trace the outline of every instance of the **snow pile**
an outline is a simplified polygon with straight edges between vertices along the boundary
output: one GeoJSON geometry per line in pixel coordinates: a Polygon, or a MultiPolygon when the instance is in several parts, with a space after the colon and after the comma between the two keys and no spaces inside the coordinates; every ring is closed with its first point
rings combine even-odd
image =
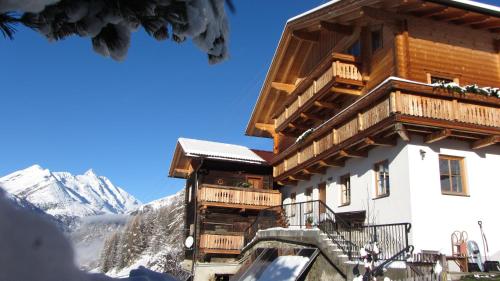
{"type": "Polygon", "coordinates": [[[225,0],[150,0],[134,1],[112,0],[70,0],[66,1],[54,0],[6,0],[0,2],[0,13],[11,12],[15,11],[25,13],[22,17],[21,22],[36,29],[50,40],[59,40],[71,35],[77,35],[81,37],[90,37],[95,51],[105,56],[109,56],[116,60],[121,60],[125,58],[130,45],[131,33],[142,26],[148,34],[157,40],[165,40],[170,37],[177,42],[181,42],[188,38],[192,38],[193,42],[202,50],[207,53],[211,64],[227,58],[228,22],[224,7],[225,0]]]}
{"type": "Polygon", "coordinates": [[[434,88],[445,89],[449,91],[458,93],[462,94],[471,93],[478,94],[486,96],[491,96],[495,97],[500,98],[500,90],[499,88],[487,87],[480,87],[477,85],[471,85],[461,86],[458,84],[454,82],[437,82],[439,83],[435,83],[431,84],[434,88]]]}
{"type": "Polygon", "coordinates": [[[258,281],[273,281],[277,280],[284,281],[292,281],[296,280],[302,270],[309,260],[309,257],[299,256],[279,256],[268,266],[262,274],[258,281]]]}
{"type": "Polygon", "coordinates": [[[31,203],[49,214],[59,218],[72,217],[80,217],[107,214],[118,214],[132,211],[140,205],[140,202],[122,189],[113,185],[110,180],[102,176],[98,176],[91,169],[83,175],[74,176],[66,172],[52,172],[37,165],[35,165],[26,169],[15,172],[0,178],[0,187],[12,194],[31,203]]]}
{"type": "Polygon", "coordinates": [[[73,253],[70,243],[66,238],[54,225],[36,214],[15,207],[4,195],[0,188],[0,250],[0,280],[19,281],[51,281],[55,280],[76,281],[170,281],[176,279],[166,274],[155,273],[143,268],[130,272],[130,278],[124,279],[114,279],[101,274],[89,274],[77,269],[73,261],[73,253]]]}

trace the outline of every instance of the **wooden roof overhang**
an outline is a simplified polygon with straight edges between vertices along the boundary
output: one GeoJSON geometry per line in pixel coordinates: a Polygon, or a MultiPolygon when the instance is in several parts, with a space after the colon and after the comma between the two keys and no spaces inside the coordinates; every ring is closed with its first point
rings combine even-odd
{"type": "Polygon", "coordinates": [[[296,143],[275,157],[272,164],[275,168],[275,181],[284,184],[294,184],[300,180],[307,180],[314,174],[321,174],[326,172],[326,168],[343,166],[347,159],[366,157],[369,150],[377,146],[395,146],[398,136],[406,141],[410,140],[411,134],[418,134],[423,136],[426,143],[431,143],[447,138],[461,139],[469,142],[472,149],[478,149],[500,143],[500,99],[495,97],[488,97],[475,94],[458,94],[436,89],[427,84],[397,79],[387,79],[376,89],[364,96],[340,113],[321,125],[301,143],[296,143]],[[378,104],[383,104],[385,100],[392,109],[388,111],[377,111],[388,113],[377,122],[345,139],[289,169],[276,175],[276,168],[284,163],[288,159],[309,147],[319,140],[331,133],[333,129],[356,119],[356,115],[362,112],[370,112],[369,107],[378,104]],[[429,99],[427,100],[412,99],[409,103],[428,103],[432,99],[438,102],[435,106],[447,107],[443,104],[439,104],[440,100],[448,102],[448,105],[455,104],[473,105],[477,110],[469,108],[469,112],[455,112],[455,108],[451,114],[457,114],[457,120],[448,120],[441,118],[433,118],[424,116],[419,112],[408,114],[413,109],[407,108],[403,101],[398,101],[396,93],[420,97],[429,99]],[[469,119],[471,123],[461,122],[461,118],[468,114],[474,117],[481,117],[492,124],[469,119]],[[490,114],[486,114],[479,107],[481,106],[491,108],[490,114]],[[395,106],[398,102],[400,106],[395,106]]]}
{"type": "MultiPolygon", "coordinates": [[[[317,32],[330,24],[330,29],[343,30],[364,24],[367,19],[385,20],[389,18],[400,20],[406,17],[421,17],[443,22],[470,27],[491,32],[495,34],[500,34],[500,8],[467,1],[447,0],[363,0],[355,1],[341,0],[331,2],[289,20],[285,26],[262,88],[246,129],[246,135],[265,137],[272,137],[276,133],[273,129],[274,115],[281,106],[285,103],[289,96],[300,84],[295,83],[300,80],[299,73],[300,68],[307,58],[312,45],[318,41],[317,32]]],[[[500,50],[500,37],[497,37],[497,45],[500,50]]]]}
{"type": "Polygon", "coordinates": [[[182,146],[177,142],[172,160],[169,171],[169,177],[187,179],[193,171],[195,166],[192,162],[192,157],[188,157],[182,148],[182,146]]]}

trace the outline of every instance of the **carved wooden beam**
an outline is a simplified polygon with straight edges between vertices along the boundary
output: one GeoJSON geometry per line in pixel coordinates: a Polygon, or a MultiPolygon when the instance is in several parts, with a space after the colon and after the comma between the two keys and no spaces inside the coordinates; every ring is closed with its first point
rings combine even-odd
{"type": "Polygon", "coordinates": [[[302,130],[307,130],[311,128],[308,127],[292,123],[289,123],[287,126],[290,128],[302,130]]]}
{"type": "Polygon", "coordinates": [[[405,18],[399,14],[384,10],[384,9],[373,8],[371,7],[365,6],[361,8],[361,13],[366,16],[376,20],[385,21],[392,20],[395,22],[397,22],[405,18]]]}
{"type": "Polygon", "coordinates": [[[355,90],[346,88],[332,87],[331,90],[332,92],[337,93],[343,94],[354,95],[358,96],[361,95],[361,91],[359,90],[355,90]]]}
{"type": "Polygon", "coordinates": [[[438,6],[434,7],[420,11],[416,11],[412,13],[414,15],[418,17],[429,17],[434,15],[439,14],[448,10],[449,10],[448,7],[444,6],[438,6]]]}
{"type": "Polygon", "coordinates": [[[432,143],[446,138],[452,135],[452,131],[448,129],[444,129],[430,134],[425,137],[425,143],[432,143]]]}
{"type": "Polygon", "coordinates": [[[395,146],[397,143],[398,142],[394,139],[383,139],[371,137],[368,137],[363,140],[363,141],[366,145],[383,146],[395,146]]]}
{"type": "Polygon", "coordinates": [[[272,82],[271,85],[271,87],[277,90],[286,92],[288,94],[292,93],[295,89],[295,85],[286,83],[276,82],[272,82]]]}
{"type": "Polygon", "coordinates": [[[309,168],[302,170],[305,172],[303,173],[310,174],[319,174],[321,175],[326,173],[326,168],[324,167],[320,167],[322,168],[309,168]]]}
{"type": "Polygon", "coordinates": [[[500,143],[500,135],[493,135],[495,136],[490,136],[476,141],[472,143],[471,148],[474,149],[478,149],[493,145],[497,143],[500,143]]]}
{"type": "Polygon", "coordinates": [[[423,1],[417,1],[419,2],[408,3],[400,5],[397,9],[397,12],[400,13],[404,13],[413,11],[426,7],[426,3],[422,2],[423,1]]]}
{"type": "Polygon", "coordinates": [[[315,101],[313,105],[317,107],[329,109],[335,110],[339,110],[341,107],[338,105],[333,103],[327,102],[315,101]]]}
{"type": "Polygon", "coordinates": [[[482,29],[484,28],[488,29],[493,28],[499,28],[500,26],[500,20],[496,19],[492,19],[494,20],[486,20],[482,22],[470,25],[474,28],[482,29]]]}
{"type": "Polygon", "coordinates": [[[299,115],[303,118],[313,120],[319,121],[323,121],[323,119],[319,116],[313,114],[307,113],[302,113],[299,115]]]}
{"type": "Polygon", "coordinates": [[[178,173],[190,174],[191,170],[187,169],[175,168],[174,171],[178,173]]]}
{"type": "Polygon", "coordinates": [[[294,181],[306,181],[310,180],[311,175],[293,175],[288,178],[294,181]]]}
{"type": "Polygon", "coordinates": [[[325,159],[326,160],[321,160],[319,161],[319,165],[327,167],[343,167],[345,165],[344,161],[333,160],[325,159]]]}
{"type": "Polygon", "coordinates": [[[395,126],[395,132],[405,141],[410,141],[410,137],[409,134],[404,125],[400,123],[396,123],[395,126]]]}
{"type": "Polygon", "coordinates": [[[276,134],[275,133],[275,129],[273,124],[260,123],[256,123],[254,127],[260,130],[265,131],[272,135],[276,134]]]}
{"type": "Polygon", "coordinates": [[[294,186],[298,184],[298,181],[289,179],[286,179],[282,181],[278,181],[278,184],[285,186],[286,185],[294,185],[294,186]]]}
{"type": "Polygon", "coordinates": [[[354,158],[363,158],[367,157],[367,152],[356,152],[344,150],[340,150],[339,152],[339,156],[343,157],[354,158]]]}
{"type": "Polygon", "coordinates": [[[437,15],[433,15],[432,18],[436,20],[442,20],[447,21],[459,19],[463,17],[468,14],[468,12],[463,10],[458,10],[460,11],[455,11],[444,13],[437,15]]]}
{"type": "Polygon", "coordinates": [[[353,34],[354,30],[353,26],[340,24],[339,23],[335,23],[324,21],[320,21],[320,26],[321,28],[331,32],[336,32],[341,33],[346,35],[350,35],[353,34]]]}
{"type": "Polygon", "coordinates": [[[315,43],[319,42],[320,37],[318,32],[310,32],[304,31],[296,30],[292,32],[292,36],[298,39],[315,43]]]}

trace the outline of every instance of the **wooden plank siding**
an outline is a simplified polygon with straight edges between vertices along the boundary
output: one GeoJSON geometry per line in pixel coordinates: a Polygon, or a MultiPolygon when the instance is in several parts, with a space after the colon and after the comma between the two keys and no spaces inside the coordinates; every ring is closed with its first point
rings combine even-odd
{"type": "Polygon", "coordinates": [[[477,84],[480,86],[491,86],[496,87],[500,86],[500,70],[498,50],[495,49],[493,35],[487,32],[471,29],[466,31],[468,35],[464,35],[465,29],[454,25],[436,22],[429,20],[414,18],[408,20],[409,39],[408,37],[409,57],[409,79],[417,81],[427,82],[427,73],[446,77],[457,78],[461,85],[477,84]]]}

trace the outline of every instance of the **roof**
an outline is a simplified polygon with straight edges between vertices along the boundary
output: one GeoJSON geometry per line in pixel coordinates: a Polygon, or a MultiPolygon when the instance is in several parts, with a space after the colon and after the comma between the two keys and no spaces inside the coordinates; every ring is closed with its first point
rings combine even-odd
{"type": "MultiPolygon", "coordinates": [[[[272,138],[273,132],[263,129],[274,124],[274,115],[279,108],[289,97],[288,93],[272,87],[272,82],[276,82],[293,85],[299,87],[298,81],[305,75],[299,71],[308,59],[307,55],[295,55],[298,54],[308,54],[308,49],[312,43],[295,38],[292,33],[297,30],[313,31],[319,28],[319,21],[338,21],[347,25],[352,24],[362,16],[361,9],[368,7],[379,9],[388,3],[397,3],[397,1],[381,0],[360,0],[356,1],[342,0],[332,0],[289,19],[285,25],[259,94],[246,128],[246,135],[272,138]]],[[[456,9],[470,11],[474,14],[480,14],[486,17],[500,17],[500,7],[469,0],[426,0],[425,2],[434,5],[447,6],[456,9]]],[[[398,13],[398,5],[402,5],[402,3],[385,9],[393,13],[398,13]]],[[[487,30],[487,26],[482,29],[487,30]]]]}
{"type": "MultiPolygon", "coordinates": [[[[471,10],[484,13],[489,13],[498,16],[498,13],[500,13],[500,7],[495,6],[475,1],[465,0],[430,0],[428,1],[439,3],[445,5],[471,10]]],[[[291,22],[298,19],[334,4],[342,0],[332,0],[309,10],[293,17],[287,20],[287,23],[291,22]]]]}
{"type": "Polygon", "coordinates": [[[184,138],[179,138],[178,141],[187,157],[200,157],[222,159],[233,160],[241,162],[245,162],[266,163],[266,161],[250,149],[244,146],[224,143],[201,140],[192,139],[184,138]]]}
{"type": "Polygon", "coordinates": [[[255,151],[244,146],[210,141],[185,138],[179,138],[176,147],[170,168],[169,175],[171,177],[175,177],[186,178],[191,171],[190,169],[191,160],[196,158],[211,159],[259,165],[267,165],[272,152],[257,150],[255,151]]]}

